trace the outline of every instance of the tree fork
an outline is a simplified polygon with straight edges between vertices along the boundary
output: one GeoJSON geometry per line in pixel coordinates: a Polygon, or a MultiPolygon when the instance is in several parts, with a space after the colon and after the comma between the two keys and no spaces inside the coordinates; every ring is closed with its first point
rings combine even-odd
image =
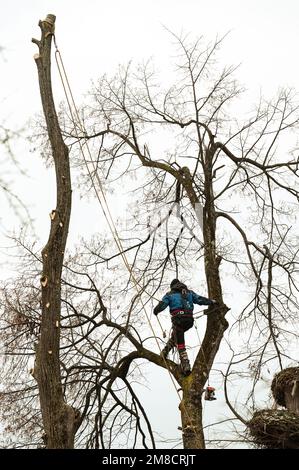
{"type": "MultiPolygon", "coordinates": [[[[207,316],[207,326],[204,338],[201,347],[194,364],[191,375],[183,380],[183,398],[180,407],[182,423],[183,443],[185,449],[205,448],[205,442],[202,424],[202,394],[213,363],[223,337],[224,332],[229,325],[224,316],[229,309],[224,303],[223,300],[219,268],[221,257],[217,256],[215,243],[216,239],[216,221],[212,180],[212,153],[207,150],[206,161],[204,166],[205,174],[205,188],[206,200],[203,215],[203,226],[205,271],[209,295],[209,298],[215,298],[219,304],[217,310],[210,310],[207,316]]],[[[199,201],[192,185],[192,180],[190,172],[188,168],[184,167],[184,188],[194,209],[199,201]]]]}
{"type": "Polygon", "coordinates": [[[74,440],[79,420],[79,413],[65,402],[63,392],[61,377],[59,353],[60,347],[61,286],[61,276],[71,212],[71,181],[69,159],[69,151],[63,140],[58,120],[53,97],[51,79],[51,45],[55,27],[55,15],[48,14],[45,20],[38,22],[41,30],[41,40],[31,39],[39,47],[39,53],[34,56],[37,67],[41,99],[55,167],[57,196],[56,207],[50,214],[51,224],[49,237],[46,245],[42,251],[43,269],[41,280],[42,310],[40,336],[36,349],[35,377],[38,384],[40,403],[45,436],[45,443],[47,448],[60,448],[65,449],[74,447],[74,440]]]}

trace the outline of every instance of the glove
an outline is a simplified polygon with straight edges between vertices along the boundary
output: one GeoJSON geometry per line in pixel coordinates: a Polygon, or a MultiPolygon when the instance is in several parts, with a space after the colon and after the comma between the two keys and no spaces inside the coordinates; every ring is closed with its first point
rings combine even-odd
{"type": "Polygon", "coordinates": [[[157,312],[154,308],[153,313],[156,317],[157,316],[159,312],[157,312]]]}
{"type": "Polygon", "coordinates": [[[215,310],[215,306],[216,307],[219,305],[217,301],[213,299],[209,299],[211,303],[209,304],[207,309],[204,312],[205,315],[207,315],[215,310]]]}

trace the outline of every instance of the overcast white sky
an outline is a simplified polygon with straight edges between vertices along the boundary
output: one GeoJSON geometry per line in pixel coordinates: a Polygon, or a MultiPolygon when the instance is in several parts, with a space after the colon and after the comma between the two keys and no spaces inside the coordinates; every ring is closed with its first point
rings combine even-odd
{"type": "MultiPolygon", "coordinates": [[[[108,2],[97,0],[78,1],[74,0],[13,0],[3,3],[0,21],[0,44],[4,49],[0,57],[1,70],[0,87],[1,122],[13,128],[23,126],[26,120],[41,110],[36,69],[33,57],[37,47],[30,42],[32,37],[39,37],[38,21],[50,13],[56,14],[56,38],[64,59],[77,102],[81,104],[91,80],[97,78],[104,73],[113,73],[118,64],[132,60],[137,62],[152,57],[166,75],[174,50],[171,37],[163,26],[177,33],[188,32],[195,36],[205,36],[209,41],[230,31],[221,51],[221,59],[224,64],[241,64],[237,76],[253,96],[258,96],[261,87],[266,94],[274,94],[279,86],[296,86],[299,73],[299,63],[296,59],[299,33],[299,3],[295,0],[268,0],[245,2],[234,0],[208,2],[201,0],[153,0],[149,1],[127,0],[112,0],[108,2]]],[[[23,145],[16,149],[20,161],[27,167],[31,177],[30,192],[36,195],[31,199],[40,205],[36,207],[37,214],[42,210],[47,199],[43,178],[39,176],[43,165],[23,145]],[[36,193],[40,196],[37,202],[36,193]]],[[[63,99],[62,89],[53,66],[54,93],[57,103],[63,99]]],[[[23,179],[25,190],[24,199],[28,196],[28,181],[23,179]]],[[[18,181],[18,188],[22,189],[22,182],[18,181]]],[[[34,208],[30,206],[35,218],[34,208]]],[[[9,221],[6,217],[6,228],[9,221]]],[[[49,188],[52,183],[49,179],[49,188]]]]}
{"type": "Polygon", "coordinates": [[[70,74],[76,95],[80,100],[80,94],[86,90],[91,79],[115,68],[116,64],[153,56],[159,59],[172,52],[171,47],[171,40],[163,25],[177,33],[183,30],[199,36],[203,35],[212,40],[218,34],[231,33],[223,48],[223,59],[229,63],[242,64],[239,74],[241,80],[249,87],[261,86],[265,89],[275,89],[282,84],[297,85],[298,66],[297,55],[299,23],[299,6],[297,0],[254,0],[247,2],[232,0],[207,2],[202,0],[125,0],[112,0],[108,1],[92,0],[83,1],[69,0],[29,0],[23,1],[11,0],[2,4],[2,12],[0,22],[0,45],[6,48],[4,55],[8,61],[1,66],[1,103],[5,100],[7,107],[3,115],[21,122],[27,115],[39,108],[39,96],[37,92],[35,65],[32,57],[36,48],[30,41],[31,37],[39,35],[38,20],[44,18],[48,12],[57,15],[56,28],[57,40],[62,51],[70,74]]]}
{"type": "MultiPolygon", "coordinates": [[[[251,96],[257,96],[261,87],[264,93],[271,94],[280,86],[296,86],[299,73],[299,64],[296,59],[299,33],[299,3],[295,0],[255,0],[248,2],[233,0],[208,2],[201,0],[126,0],[112,0],[108,1],[88,0],[84,2],[75,0],[12,0],[2,3],[2,12],[0,20],[0,44],[4,49],[0,57],[1,70],[0,87],[1,122],[13,128],[21,127],[27,119],[41,110],[36,69],[33,57],[37,47],[31,43],[31,37],[39,37],[38,21],[50,13],[56,14],[56,37],[66,65],[77,103],[81,104],[91,80],[105,73],[113,73],[118,64],[132,60],[137,62],[152,57],[166,76],[169,59],[174,53],[171,37],[163,26],[177,33],[188,32],[195,36],[203,36],[212,41],[217,34],[222,35],[230,31],[221,51],[221,59],[224,64],[241,64],[237,76],[249,91],[251,96]]],[[[30,207],[33,217],[40,213],[48,203],[42,166],[36,155],[32,155],[23,144],[15,150],[22,164],[26,166],[32,179],[29,187],[26,179],[17,182],[20,191],[24,185],[22,196],[30,207]],[[28,199],[28,187],[33,197],[28,199]],[[30,205],[33,200],[36,207],[30,205]]],[[[54,93],[57,103],[63,98],[62,88],[57,78],[57,72],[53,66],[54,93]]],[[[15,222],[13,217],[6,217],[5,226],[11,228],[15,222]]],[[[46,236],[43,224],[39,224],[41,238],[46,236]]],[[[49,176],[49,189],[52,182],[49,176]]],[[[76,224],[74,216],[71,223],[76,224]]]]}
{"type": "MultiPolygon", "coordinates": [[[[0,44],[4,49],[1,55],[0,93],[1,119],[7,126],[20,127],[33,115],[41,109],[36,69],[33,57],[37,47],[31,43],[31,38],[40,36],[38,21],[50,13],[56,14],[56,37],[66,65],[77,102],[81,103],[91,81],[106,72],[113,72],[118,64],[127,62],[132,59],[138,61],[152,56],[161,67],[165,66],[168,57],[173,54],[171,39],[164,26],[177,33],[183,31],[212,40],[217,36],[231,31],[223,46],[221,57],[224,63],[241,65],[237,75],[241,82],[255,94],[262,88],[267,93],[271,93],[281,86],[297,86],[299,74],[298,48],[299,40],[299,4],[297,0],[253,0],[245,2],[238,0],[214,0],[210,2],[203,0],[60,0],[1,0],[0,44]]],[[[26,167],[31,179],[19,177],[15,188],[19,187],[22,196],[30,206],[38,227],[37,231],[42,240],[47,237],[48,225],[48,214],[53,207],[55,194],[51,192],[51,176],[46,183],[40,175],[44,175],[44,171],[36,156],[29,153],[28,148],[18,145],[16,149],[18,158],[26,167]]],[[[176,397],[167,396],[170,392],[163,388],[161,401],[157,400],[157,383],[155,389],[145,397],[149,403],[152,396],[158,410],[157,419],[163,414],[165,421],[164,431],[169,429],[168,423],[175,429],[180,424],[178,413],[174,417],[173,410],[177,408],[176,397]]],[[[82,219],[76,221],[76,216],[73,212],[72,238],[82,230],[82,219]]],[[[54,91],[57,102],[63,97],[61,88],[54,70],[54,91]]],[[[8,215],[2,223],[11,229],[15,220],[11,214],[11,222],[8,215]]],[[[221,417],[221,401],[210,404],[221,417]]],[[[165,373],[159,380],[160,389],[166,382],[165,373]]],[[[97,221],[93,220],[93,229],[97,230],[97,221]]],[[[4,156],[0,149],[0,160],[4,156]]]]}

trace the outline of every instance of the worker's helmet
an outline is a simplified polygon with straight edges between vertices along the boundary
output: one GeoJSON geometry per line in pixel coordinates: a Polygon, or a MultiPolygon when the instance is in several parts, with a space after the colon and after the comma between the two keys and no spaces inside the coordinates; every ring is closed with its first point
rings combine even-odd
{"type": "Polygon", "coordinates": [[[177,284],[181,282],[177,279],[173,279],[170,284],[170,288],[172,288],[177,284]]]}

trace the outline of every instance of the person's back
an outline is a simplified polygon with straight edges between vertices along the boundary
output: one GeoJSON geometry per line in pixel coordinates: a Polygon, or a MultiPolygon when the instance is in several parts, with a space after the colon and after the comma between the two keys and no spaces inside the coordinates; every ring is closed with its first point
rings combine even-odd
{"type": "Polygon", "coordinates": [[[208,299],[197,294],[191,290],[189,290],[185,284],[176,279],[171,282],[171,291],[166,294],[162,299],[162,300],[154,310],[155,315],[156,314],[163,310],[168,306],[172,316],[178,314],[178,313],[183,314],[186,316],[193,316],[194,304],[205,305],[209,305],[214,302],[208,299]]]}
{"type": "Polygon", "coordinates": [[[170,285],[171,290],[166,294],[154,309],[154,314],[157,315],[168,306],[171,314],[173,327],[172,334],[161,354],[165,359],[173,347],[176,345],[179,353],[183,371],[185,374],[190,373],[190,365],[186,351],[184,333],[192,327],[194,322],[193,316],[194,304],[205,305],[210,305],[215,304],[215,301],[201,296],[188,289],[186,285],[181,282],[177,279],[174,279],[170,285]]]}

